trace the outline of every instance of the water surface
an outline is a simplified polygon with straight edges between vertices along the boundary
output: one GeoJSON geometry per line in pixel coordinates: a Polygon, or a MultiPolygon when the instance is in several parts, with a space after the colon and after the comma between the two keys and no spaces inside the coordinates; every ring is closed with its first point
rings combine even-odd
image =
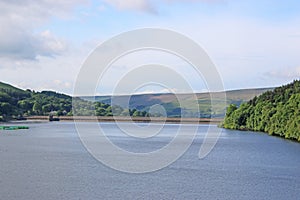
{"type": "MultiPolygon", "coordinates": [[[[181,158],[166,168],[152,173],[142,174],[130,174],[119,172],[105,166],[90,155],[81,143],[76,131],[74,123],[68,122],[57,122],[53,123],[30,123],[30,130],[6,131],[0,131],[0,199],[8,200],[13,199],[47,200],[62,199],[167,199],[270,199],[274,200],[281,199],[300,199],[300,144],[275,137],[271,137],[265,134],[259,133],[222,130],[222,135],[212,152],[205,159],[199,160],[198,155],[207,126],[200,124],[197,136],[192,145],[181,158]]],[[[105,123],[100,126],[107,131],[112,142],[129,151],[138,152],[148,152],[161,148],[170,142],[179,125],[166,125],[162,134],[152,138],[146,139],[131,138],[125,135],[112,123],[105,123]]],[[[85,123],[88,127],[90,123],[85,123]]]]}

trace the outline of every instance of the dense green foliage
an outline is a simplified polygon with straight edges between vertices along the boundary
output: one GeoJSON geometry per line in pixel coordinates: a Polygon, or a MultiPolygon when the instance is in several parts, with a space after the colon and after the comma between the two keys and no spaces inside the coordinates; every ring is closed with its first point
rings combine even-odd
{"type": "MultiPolygon", "coordinates": [[[[38,92],[27,90],[25,91],[6,84],[0,82],[0,121],[4,121],[13,118],[18,118],[35,115],[42,115],[46,116],[50,114],[50,113],[59,116],[66,115],[71,116],[73,115],[72,104],[72,97],[64,94],[60,94],[55,92],[49,91],[38,92]]],[[[142,112],[135,109],[124,109],[119,106],[111,106],[105,103],[92,102],[80,99],[81,98],[73,98],[76,109],[74,114],[78,116],[91,116],[95,115],[100,116],[146,116],[150,115],[146,112],[142,112]]]]}
{"type": "Polygon", "coordinates": [[[243,103],[239,108],[235,105],[230,105],[227,109],[226,117],[222,125],[224,128],[233,129],[260,131],[266,132],[271,135],[275,135],[283,137],[300,141],[300,81],[296,79],[293,83],[274,89],[274,91],[269,91],[264,93],[258,97],[253,98],[253,99],[246,103],[243,103]]]}

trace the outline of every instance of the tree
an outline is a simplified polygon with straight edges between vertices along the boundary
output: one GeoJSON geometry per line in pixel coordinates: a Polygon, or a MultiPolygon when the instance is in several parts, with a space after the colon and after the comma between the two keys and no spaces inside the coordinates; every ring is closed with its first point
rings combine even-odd
{"type": "Polygon", "coordinates": [[[33,111],[37,114],[41,114],[42,112],[42,106],[40,102],[36,101],[33,106],[33,111]]]}
{"type": "Polygon", "coordinates": [[[13,105],[12,107],[9,103],[5,102],[1,102],[3,103],[0,103],[0,114],[3,115],[9,115],[13,114],[13,105]]]}
{"type": "Polygon", "coordinates": [[[298,79],[292,83],[284,86],[279,87],[271,91],[266,92],[259,96],[254,98],[247,103],[242,104],[238,109],[235,105],[230,105],[227,109],[226,116],[222,125],[224,128],[235,129],[244,129],[258,131],[263,131],[268,133],[271,135],[277,135],[283,137],[300,141],[300,81],[298,79]]]}

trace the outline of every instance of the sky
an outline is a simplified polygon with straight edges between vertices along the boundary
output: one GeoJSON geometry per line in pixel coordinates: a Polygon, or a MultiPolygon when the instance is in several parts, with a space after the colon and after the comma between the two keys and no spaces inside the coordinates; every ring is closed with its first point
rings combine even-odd
{"type": "MultiPolygon", "coordinates": [[[[221,77],[226,90],[246,88],[255,88],[279,86],[300,78],[300,1],[296,0],[164,0],[64,0],[57,1],[50,0],[0,0],[0,80],[21,88],[39,91],[44,90],[52,90],[72,95],[77,77],[83,64],[93,50],[99,45],[112,37],[127,31],[148,27],[172,30],[188,37],[200,45],[205,51],[215,65],[221,77]]],[[[194,92],[206,91],[205,78],[195,75],[191,66],[175,56],[161,52],[147,51],[134,53],[118,60],[112,65],[96,91],[98,95],[111,94],[115,85],[123,75],[139,65],[154,63],[169,65],[191,83],[194,92]]],[[[139,93],[160,92],[169,92],[166,88],[150,86],[134,91],[139,93]]],[[[187,92],[183,89],[174,85],[169,87],[175,92],[187,92]]],[[[133,92],[125,90],[121,93],[129,93],[133,92]]]]}

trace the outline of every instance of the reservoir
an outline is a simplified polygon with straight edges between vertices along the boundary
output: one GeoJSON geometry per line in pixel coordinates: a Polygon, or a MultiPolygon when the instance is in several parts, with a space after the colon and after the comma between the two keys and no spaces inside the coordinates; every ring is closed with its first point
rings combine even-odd
{"type": "MultiPolygon", "coordinates": [[[[192,144],[180,158],[170,165],[157,171],[141,174],[133,174],[117,171],[108,167],[97,160],[89,153],[83,145],[77,133],[74,122],[40,122],[40,123],[19,124],[29,126],[29,130],[0,131],[0,199],[7,200],[23,199],[38,200],[59,200],[80,199],[84,200],[103,199],[235,199],[268,199],[272,200],[289,199],[300,199],[300,144],[295,142],[276,137],[271,137],[266,134],[260,133],[235,131],[222,129],[221,136],[213,150],[203,159],[199,159],[198,154],[208,127],[206,124],[195,125],[187,124],[192,128],[198,126],[197,134],[192,144]]],[[[172,124],[164,125],[162,134],[157,135],[147,139],[135,138],[126,135],[113,123],[100,123],[101,128],[107,133],[107,137],[116,145],[123,149],[133,152],[145,152],[154,151],[163,147],[170,142],[180,125],[172,124]]],[[[92,122],[79,122],[89,127],[92,122]]]]}

